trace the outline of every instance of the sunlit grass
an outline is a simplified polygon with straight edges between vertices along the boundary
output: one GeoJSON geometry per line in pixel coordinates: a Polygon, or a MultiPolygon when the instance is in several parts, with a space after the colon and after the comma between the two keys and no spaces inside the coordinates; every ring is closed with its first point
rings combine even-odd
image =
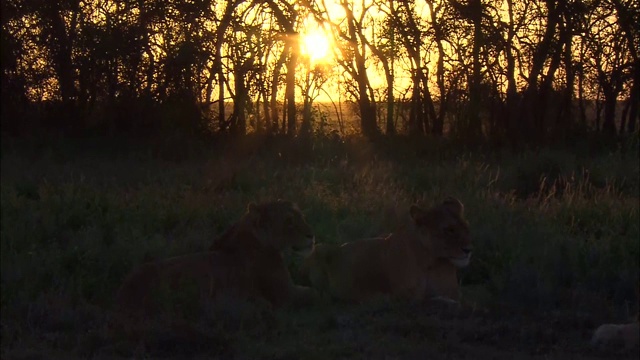
{"type": "MultiPolygon", "coordinates": [[[[146,260],[205,250],[213,238],[242,213],[248,202],[277,198],[293,199],[303,209],[320,242],[340,242],[392,232],[411,202],[432,204],[450,194],[464,201],[475,245],[471,266],[460,273],[465,300],[480,307],[522,309],[535,312],[562,311],[586,314],[596,321],[625,319],[636,310],[640,242],[637,157],[616,153],[584,157],[561,151],[501,155],[453,153],[396,160],[355,140],[315,155],[314,160],[303,161],[267,150],[259,156],[222,158],[214,153],[178,163],[151,157],[100,158],[90,155],[66,158],[53,151],[46,155],[27,157],[16,151],[3,151],[0,197],[1,221],[2,338],[4,350],[39,344],[36,348],[79,353],[95,351],[110,352],[100,331],[116,288],[129,269],[146,260]],[[80,332],[93,335],[73,337],[80,332]]],[[[322,307],[247,323],[233,331],[237,339],[226,345],[249,357],[264,351],[277,355],[279,346],[287,353],[301,350],[298,346],[277,345],[262,333],[275,327],[295,332],[299,320],[306,327],[298,339],[291,335],[278,336],[279,341],[297,341],[322,350],[325,356],[358,356],[351,346],[367,346],[389,326],[399,331],[423,331],[427,337],[441,326],[426,318],[414,319],[397,309],[380,310],[390,319],[380,320],[361,336],[352,332],[368,315],[329,305],[322,307]],[[334,336],[344,336],[350,341],[336,342],[334,336]],[[399,324],[391,320],[397,310],[399,324]]],[[[424,341],[407,335],[399,337],[408,348],[424,341]]],[[[294,280],[302,282],[295,270],[298,259],[291,259],[294,280]]],[[[203,327],[214,334],[221,332],[204,320],[203,327]]],[[[218,351],[205,347],[204,352],[218,351]]],[[[446,342],[435,346],[452,346],[446,342]]]]}

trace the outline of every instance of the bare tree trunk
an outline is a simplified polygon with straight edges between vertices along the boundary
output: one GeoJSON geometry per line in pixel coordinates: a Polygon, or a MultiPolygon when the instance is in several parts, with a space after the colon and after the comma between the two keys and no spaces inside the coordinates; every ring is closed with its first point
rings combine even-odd
{"type": "Polygon", "coordinates": [[[566,87],[564,91],[563,102],[557,116],[555,134],[557,138],[564,139],[567,135],[574,122],[573,115],[574,90],[575,78],[575,72],[573,66],[573,62],[572,58],[573,54],[572,41],[572,23],[569,16],[565,25],[561,27],[561,37],[564,41],[564,53],[563,51],[565,69],[566,87]]]}
{"type": "Polygon", "coordinates": [[[412,81],[413,83],[410,109],[409,118],[409,134],[414,135],[424,135],[424,130],[421,112],[422,108],[421,104],[420,87],[420,82],[418,73],[419,69],[418,67],[420,63],[418,58],[417,61],[416,67],[413,71],[412,81]]]}
{"type": "Polygon", "coordinates": [[[386,131],[387,135],[392,135],[396,133],[395,125],[394,120],[394,109],[395,103],[393,91],[393,75],[390,76],[387,76],[387,88],[386,125],[386,131]]]}
{"type": "Polygon", "coordinates": [[[607,135],[612,136],[616,135],[617,131],[615,123],[615,119],[616,103],[617,94],[612,88],[612,86],[606,86],[609,88],[603,88],[604,104],[604,119],[602,125],[602,131],[607,135]]]}
{"type": "Polygon", "coordinates": [[[214,69],[216,69],[218,77],[218,114],[219,130],[222,131],[226,130],[227,125],[225,117],[225,91],[224,87],[226,81],[224,71],[222,64],[222,46],[224,42],[224,35],[231,22],[235,8],[242,1],[229,1],[226,8],[223,16],[216,30],[216,41],[215,45],[216,51],[214,57],[214,69]]]}
{"type": "MultiPolygon", "coordinates": [[[[424,93],[423,98],[423,105],[424,123],[425,133],[429,133],[429,129],[433,128],[433,122],[435,122],[437,117],[435,110],[434,102],[429,88],[428,79],[427,74],[421,73],[420,80],[421,78],[422,88],[424,93]],[[428,121],[431,120],[431,123],[428,121]]],[[[441,134],[436,135],[442,135],[441,134]]]]}
{"type": "Polygon", "coordinates": [[[524,134],[528,134],[537,141],[541,140],[543,135],[540,131],[540,118],[543,116],[544,112],[539,103],[541,96],[538,86],[538,80],[544,68],[545,63],[550,53],[556,32],[556,28],[560,15],[559,9],[554,0],[545,0],[547,7],[547,22],[544,34],[533,55],[532,66],[528,80],[528,85],[524,93],[522,100],[522,106],[520,110],[524,115],[523,118],[522,130],[524,134]]]}
{"type": "Polygon", "coordinates": [[[357,78],[359,97],[358,101],[361,115],[361,128],[364,135],[368,137],[379,135],[379,130],[377,126],[375,104],[371,102],[368,91],[368,79],[364,65],[364,59],[359,60],[359,69],[357,78]]]}
{"type": "Polygon", "coordinates": [[[271,0],[263,1],[268,5],[276,18],[278,23],[284,30],[286,36],[284,53],[287,57],[286,59],[287,71],[285,83],[286,123],[286,133],[290,136],[294,136],[296,132],[295,81],[295,71],[298,59],[297,42],[297,34],[295,30],[295,24],[298,18],[298,12],[295,6],[295,2],[290,3],[286,2],[281,3],[277,3],[271,0]]]}
{"type": "Polygon", "coordinates": [[[295,70],[297,63],[298,56],[295,47],[295,33],[289,33],[287,41],[287,52],[289,53],[289,57],[287,63],[286,85],[285,90],[285,97],[287,105],[287,135],[295,137],[296,131],[295,83],[295,70]]]}
{"type": "Polygon", "coordinates": [[[311,135],[312,131],[311,120],[312,100],[310,92],[311,90],[311,76],[310,71],[306,71],[304,83],[303,98],[303,112],[301,125],[300,130],[300,135],[307,137],[311,135]]]}
{"type": "Polygon", "coordinates": [[[359,89],[359,97],[358,101],[361,115],[361,128],[364,135],[370,137],[377,135],[379,131],[377,127],[375,105],[371,101],[369,97],[366,81],[366,72],[364,76],[360,73],[357,79],[359,89]]]}
{"type": "Polygon", "coordinates": [[[245,112],[248,95],[245,80],[246,75],[249,64],[244,63],[242,64],[237,64],[236,69],[234,73],[235,95],[233,103],[233,112],[231,118],[231,133],[234,135],[246,135],[246,112],[245,112]]]}
{"type": "MultiPolygon", "coordinates": [[[[436,81],[440,95],[439,106],[439,110],[437,116],[435,114],[435,108],[432,116],[431,117],[431,133],[437,136],[441,136],[443,134],[444,122],[444,117],[447,111],[447,106],[446,91],[444,71],[444,62],[445,52],[443,44],[444,36],[440,22],[437,18],[436,14],[435,5],[432,0],[424,0],[428,5],[430,12],[431,24],[434,30],[434,38],[438,52],[438,57],[436,67],[436,81]]],[[[431,107],[433,107],[433,101],[431,98],[431,107]]],[[[402,3],[407,4],[407,2],[402,3]]]]}
{"type": "Polygon", "coordinates": [[[620,135],[624,133],[627,127],[626,120],[627,122],[629,112],[631,107],[631,101],[630,99],[626,101],[625,100],[624,105],[620,119],[620,125],[619,129],[620,135]]]}
{"type": "Polygon", "coordinates": [[[631,102],[630,107],[628,118],[627,129],[628,132],[631,133],[635,132],[640,115],[640,61],[636,59],[635,64],[635,68],[632,87],[631,88],[629,101],[631,102]]]}
{"type": "Polygon", "coordinates": [[[368,137],[372,137],[379,134],[379,130],[377,126],[375,105],[371,100],[369,93],[369,82],[366,70],[365,57],[365,45],[362,43],[362,49],[358,48],[357,40],[359,36],[363,36],[352,11],[344,2],[343,7],[346,14],[349,36],[355,63],[355,72],[352,74],[357,82],[358,100],[361,118],[361,129],[364,135],[368,137]]]}
{"type": "Polygon", "coordinates": [[[473,64],[471,84],[469,84],[470,94],[470,100],[469,113],[467,114],[468,122],[468,135],[470,139],[482,138],[482,126],[480,120],[480,91],[482,78],[481,73],[480,51],[483,37],[481,25],[482,15],[482,5],[481,0],[470,0],[469,3],[474,30],[472,54],[473,60],[473,64]]]}
{"type": "Polygon", "coordinates": [[[218,74],[218,97],[219,101],[218,106],[218,113],[219,131],[225,131],[227,126],[225,117],[225,89],[224,91],[225,79],[224,72],[220,63],[218,74]]]}
{"type": "Polygon", "coordinates": [[[507,78],[507,84],[506,104],[507,110],[505,122],[506,129],[504,129],[507,135],[510,139],[513,145],[518,144],[521,140],[522,134],[518,125],[517,102],[518,104],[517,87],[515,77],[515,59],[512,48],[515,35],[513,12],[513,0],[508,0],[508,10],[509,22],[508,37],[505,43],[505,51],[507,62],[507,70],[506,74],[507,78]]]}
{"type": "MultiPolygon", "coordinates": [[[[390,65],[381,58],[385,71],[385,75],[387,83],[387,98],[386,121],[386,132],[388,136],[396,133],[394,118],[394,56],[393,52],[395,49],[395,33],[394,28],[392,25],[389,30],[390,34],[389,35],[391,44],[392,52],[390,61],[390,65]]],[[[397,16],[394,4],[394,0],[389,0],[389,5],[391,16],[393,17],[397,16]]]]}
{"type": "MultiPolygon", "coordinates": [[[[553,91],[553,82],[555,78],[555,75],[561,63],[562,48],[561,48],[563,41],[561,40],[552,54],[549,66],[539,90],[538,97],[536,122],[537,132],[540,136],[539,140],[543,140],[547,136],[548,128],[547,120],[549,105],[549,98],[553,91]]],[[[563,30],[560,30],[561,38],[563,37],[563,30]]]]}
{"type": "Polygon", "coordinates": [[[264,116],[264,120],[262,124],[262,127],[258,127],[260,131],[270,132],[272,125],[272,121],[270,111],[269,103],[267,93],[266,91],[263,91],[261,95],[263,99],[262,98],[262,103],[264,116]]]}
{"type": "Polygon", "coordinates": [[[274,68],[273,76],[271,84],[271,94],[270,105],[271,119],[272,123],[268,125],[267,132],[270,133],[277,133],[279,128],[278,124],[279,120],[277,98],[279,83],[280,74],[280,70],[286,60],[286,52],[283,52],[277,62],[274,68]]]}
{"type": "Polygon", "coordinates": [[[72,4],[72,20],[68,31],[62,14],[63,10],[58,2],[51,2],[42,7],[41,12],[42,21],[44,22],[43,33],[48,35],[48,41],[49,49],[52,55],[53,63],[53,67],[55,71],[62,101],[63,111],[66,120],[65,125],[70,126],[70,129],[74,129],[79,125],[77,117],[73,114],[76,109],[76,99],[77,93],[75,85],[74,64],[72,57],[74,37],[76,30],[78,12],[80,0],[75,0],[72,4]]]}

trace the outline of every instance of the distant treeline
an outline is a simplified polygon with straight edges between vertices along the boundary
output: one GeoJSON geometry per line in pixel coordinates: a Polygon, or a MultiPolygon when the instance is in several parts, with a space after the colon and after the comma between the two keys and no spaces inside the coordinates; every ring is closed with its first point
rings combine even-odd
{"type": "Polygon", "coordinates": [[[610,136],[636,132],[640,108],[640,3],[636,0],[481,0],[407,1],[385,0],[348,1],[208,0],[5,0],[1,1],[2,132],[19,133],[48,128],[74,133],[92,132],[115,134],[167,131],[211,132],[241,135],[251,131],[294,136],[314,133],[325,120],[341,121],[341,103],[350,103],[361,133],[368,137],[399,133],[455,137],[469,141],[534,142],[561,141],[593,131],[610,136]],[[299,51],[301,37],[314,23],[322,26],[333,43],[332,58],[326,63],[314,65],[299,51]],[[335,112],[328,115],[314,107],[314,101],[333,100],[335,112]]]}

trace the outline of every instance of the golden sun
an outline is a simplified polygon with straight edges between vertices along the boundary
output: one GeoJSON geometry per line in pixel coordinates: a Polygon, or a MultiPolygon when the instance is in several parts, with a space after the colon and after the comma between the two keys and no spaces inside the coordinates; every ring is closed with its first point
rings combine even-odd
{"type": "Polygon", "coordinates": [[[304,55],[308,56],[311,63],[313,64],[325,61],[327,61],[329,56],[330,48],[329,40],[322,29],[318,29],[303,36],[302,47],[302,51],[304,55]]]}

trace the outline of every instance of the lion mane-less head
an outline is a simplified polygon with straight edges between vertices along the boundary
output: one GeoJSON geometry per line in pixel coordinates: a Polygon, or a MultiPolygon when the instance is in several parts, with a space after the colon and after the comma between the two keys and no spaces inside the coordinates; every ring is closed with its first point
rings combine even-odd
{"type": "Polygon", "coordinates": [[[237,235],[241,233],[249,233],[254,236],[248,237],[257,241],[257,245],[279,251],[290,248],[305,255],[311,252],[314,244],[314,236],[301,211],[295,203],[283,200],[277,200],[260,204],[250,203],[245,213],[238,222],[216,239],[210,247],[210,251],[230,250],[244,248],[251,244],[240,243],[241,239],[247,239],[237,235]]]}
{"type": "Polygon", "coordinates": [[[463,219],[464,211],[464,205],[458,200],[448,196],[441,204],[429,209],[424,209],[416,205],[410,206],[410,214],[416,230],[419,234],[421,242],[435,257],[448,260],[457,267],[464,267],[468,265],[470,260],[472,249],[468,223],[463,219]]]}

